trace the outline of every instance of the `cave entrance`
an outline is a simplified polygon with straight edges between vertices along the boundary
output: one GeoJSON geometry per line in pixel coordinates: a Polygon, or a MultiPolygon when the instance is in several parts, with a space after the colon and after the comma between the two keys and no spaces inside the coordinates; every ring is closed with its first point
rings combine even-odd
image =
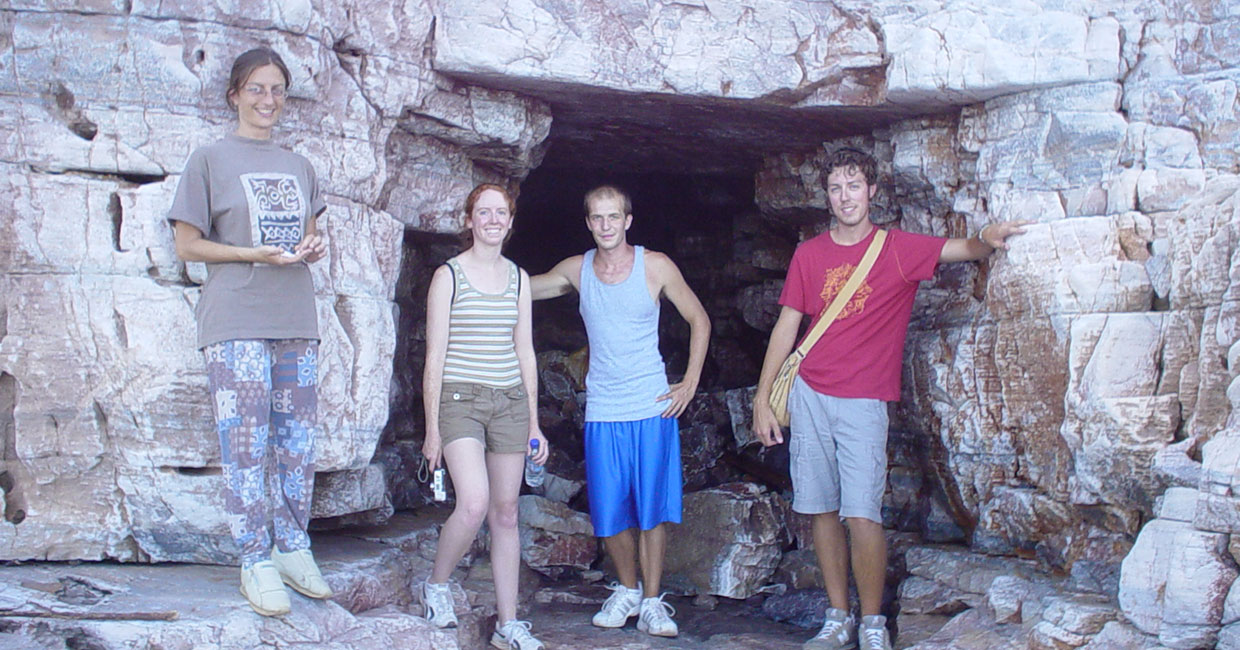
{"type": "MultiPolygon", "coordinates": [[[[627,240],[668,254],[677,264],[712,319],[712,337],[701,386],[702,390],[723,390],[756,384],[770,328],[778,314],[777,293],[802,228],[822,224],[824,212],[809,210],[765,214],[756,201],[755,183],[766,158],[783,154],[804,154],[808,160],[828,140],[869,131],[897,117],[896,113],[853,107],[792,108],[773,100],[751,101],[621,93],[597,89],[529,86],[510,80],[486,79],[488,84],[537,96],[550,104],[553,120],[543,161],[520,183],[516,228],[505,253],[533,274],[546,271],[562,259],[594,247],[584,223],[583,194],[604,182],[617,185],[631,195],[634,218],[627,240]]],[[[576,295],[535,304],[535,348],[571,351],[585,345],[584,328],[577,313],[576,295]]],[[[664,358],[673,374],[683,371],[687,360],[688,327],[670,305],[663,306],[659,339],[664,358]]]]}

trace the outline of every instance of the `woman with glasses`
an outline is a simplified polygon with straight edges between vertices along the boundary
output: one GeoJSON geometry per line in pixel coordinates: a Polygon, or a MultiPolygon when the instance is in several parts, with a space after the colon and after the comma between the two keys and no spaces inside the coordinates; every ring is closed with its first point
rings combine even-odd
{"type": "Polygon", "coordinates": [[[197,345],[204,352],[211,401],[220,442],[227,518],[241,558],[241,592],[255,612],[268,616],[287,614],[291,604],[283,583],[312,598],[328,598],[332,593],[312,557],[307,532],[313,486],[317,395],[318,330],[313,286],[308,265],[325,257],[326,244],[317,233],[316,219],[326,207],[310,162],[272,142],[272,131],[282,114],[290,81],[289,70],[278,54],[264,47],[244,52],[234,61],[225,94],[227,105],[238,114],[235,131],[218,142],[196,149],[189,157],[168,216],[174,228],[176,250],[181,260],[207,263],[207,278],[196,307],[197,345]],[[274,492],[268,493],[268,473],[275,471],[274,492]]]}

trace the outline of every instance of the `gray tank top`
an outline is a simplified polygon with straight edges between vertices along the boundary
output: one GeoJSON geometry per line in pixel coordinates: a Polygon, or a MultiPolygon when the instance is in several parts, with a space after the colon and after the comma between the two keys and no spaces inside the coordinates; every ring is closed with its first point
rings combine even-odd
{"type": "Polygon", "coordinates": [[[651,298],[646,282],[643,246],[636,246],[634,264],[628,278],[617,284],[604,284],[593,271],[594,249],[585,254],[581,269],[579,309],[587,330],[590,351],[585,420],[596,422],[620,422],[641,420],[660,415],[669,403],[655,400],[669,391],[666,372],[658,346],[659,303],[651,298]]]}

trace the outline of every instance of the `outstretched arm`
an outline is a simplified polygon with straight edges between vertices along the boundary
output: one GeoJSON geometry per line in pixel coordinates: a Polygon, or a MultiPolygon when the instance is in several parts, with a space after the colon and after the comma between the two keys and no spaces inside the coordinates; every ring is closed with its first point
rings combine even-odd
{"type": "Polygon", "coordinates": [[[792,351],[795,344],[797,333],[804,315],[791,307],[783,306],[771,334],[755,394],[752,411],[752,429],[764,446],[769,446],[783,442],[782,430],[769,404],[770,393],[777,374],[784,361],[792,351]]]}
{"type": "Polygon", "coordinates": [[[949,239],[944,246],[940,255],[939,262],[943,263],[978,260],[988,256],[996,249],[1008,249],[1007,239],[1012,236],[1025,232],[1024,226],[1031,224],[1031,221],[1018,220],[985,225],[974,237],[949,239]]]}
{"type": "Polygon", "coordinates": [[[533,300],[541,300],[557,297],[576,289],[579,281],[583,256],[579,255],[565,259],[547,272],[530,278],[531,295],[533,300]]]}
{"type": "Polygon", "coordinates": [[[690,326],[689,361],[682,381],[669,387],[669,392],[657,399],[669,403],[662,416],[674,418],[680,416],[694,396],[699,383],[708,347],[711,324],[708,315],[696,295],[685,281],[677,266],[663,253],[648,253],[647,264],[661,287],[662,291],[690,326]]]}

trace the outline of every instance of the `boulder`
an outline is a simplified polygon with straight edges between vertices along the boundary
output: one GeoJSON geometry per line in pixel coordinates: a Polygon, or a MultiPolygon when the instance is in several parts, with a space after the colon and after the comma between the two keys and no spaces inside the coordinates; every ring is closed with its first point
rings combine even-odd
{"type": "Polygon", "coordinates": [[[683,505],[683,524],[670,527],[665,565],[667,573],[684,575],[698,592],[733,598],[748,598],[765,585],[774,572],[779,562],[783,536],[782,523],[774,495],[751,483],[733,483],[685,495],[683,505]]]}
{"type": "Polygon", "coordinates": [[[1126,618],[1144,633],[1158,636],[1160,642],[1171,647],[1193,647],[1210,643],[1218,633],[1228,592],[1237,575],[1235,564],[1228,553],[1227,535],[1196,530],[1189,523],[1158,519],[1150,522],[1142,529],[1132,550],[1123,561],[1118,598],[1120,606],[1126,618]]]}
{"type": "Polygon", "coordinates": [[[572,510],[563,504],[535,495],[524,495],[519,498],[519,526],[523,562],[536,570],[546,572],[551,569],[568,568],[583,570],[589,569],[598,556],[598,544],[591,524],[587,515],[572,510]]]}

